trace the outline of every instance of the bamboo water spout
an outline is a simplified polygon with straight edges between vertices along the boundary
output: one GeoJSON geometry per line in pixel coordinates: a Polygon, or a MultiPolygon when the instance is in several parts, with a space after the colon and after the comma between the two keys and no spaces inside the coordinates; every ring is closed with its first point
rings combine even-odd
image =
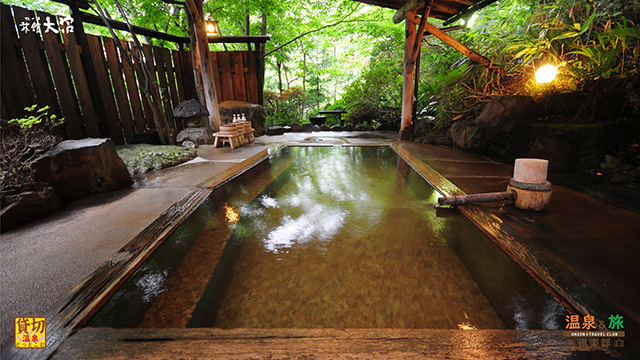
{"type": "Polygon", "coordinates": [[[520,209],[538,211],[544,210],[549,206],[552,190],[551,183],[546,180],[548,165],[548,160],[540,159],[516,159],[514,167],[514,176],[510,181],[506,192],[485,193],[453,196],[440,198],[438,200],[438,205],[459,205],[472,203],[476,203],[500,201],[514,201],[514,206],[520,209]]]}
{"type": "Polygon", "coordinates": [[[459,205],[471,203],[493,202],[496,201],[511,201],[516,200],[517,195],[515,191],[507,191],[503,192],[484,193],[476,194],[461,195],[439,198],[437,203],[440,205],[459,205]]]}

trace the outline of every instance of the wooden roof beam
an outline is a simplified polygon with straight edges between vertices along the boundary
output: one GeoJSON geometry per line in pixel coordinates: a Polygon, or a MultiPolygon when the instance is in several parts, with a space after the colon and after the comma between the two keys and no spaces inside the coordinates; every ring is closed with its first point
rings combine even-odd
{"type": "Polygon", "coordinates": [[[425,31],[435,36],[461,53],[481,65],[489,66],[492,62],[490,60],[472,50],[449,35],[442,30],[431,24],[425,21],[425,31]]]}
{"type": "Polygon", "coordinates": [[[407,17],[407,13],[414,10],[417,10],[418,7],[423,4],[425,0],[408,0],[404,5],[399,8],[393,16],[392,19],[393,23],[397,24],[401,22],[407,17]]]}
{"type": "Polygon", "coordinates": [[[471,14],[478,10],[479,10],[497,1],[498,0],[484,0],[465,10],[461,11],[457,14],[445,20],[442,25],[446,26],[458,20],[459,19],[471,14]]]}

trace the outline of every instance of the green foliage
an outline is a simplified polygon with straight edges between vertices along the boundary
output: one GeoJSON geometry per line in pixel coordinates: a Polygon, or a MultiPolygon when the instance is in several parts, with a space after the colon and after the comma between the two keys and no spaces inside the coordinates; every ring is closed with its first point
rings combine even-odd
{"type": "Polygon", "coordinates": [[[54,115],[48,115],[48,106],[38,109],[36,104],[25,109],[28,113],[28,117],[15,119],[7,121],[2,120],[1,133],[1,143],[2,151],[0,155],[0,184],[1,188],[23,184],[32,181],[33,175],[30,165],[32,161],[62,140],[53,133],[54,128],[62,124],[64,119],[59,119],[54,115]]]}
{"type": "Polygon", "coordinates": [[[299,87],[292,87],[280,93],[269,91],[264,91],[264,97],[265,103],[264,105],[267,116],[267,122],[270,126],[279,125],[288,125],[294,122],[303,122],[303,108],[306,97],[305,93],[299,87]]]}
{"type": "Polygon", "coordinates": [[[361,76],[348,85],[340,101],[336,102],[336,106],[347,110],[347,120],[354,124],[383,124],[391,128],[398,128],[401,111],[403,75],[402,58],[403,45],[402,32],[391,32],[384,41],[380,41],[375,44],[369,64],[369,68],[364,71],[361,76]]]}
{"type": "Polygon", "coordinates": [[[620,78],[638,76],[638,58],[640,54],[639,29],[637,24],[640,7],[637,3],[620,0],[609,1],[569,0],[550,1],[508,0],[493,4],[478,12],[479,16],[473,29],[456,30],[450,34],[472,49],[489,58],[498,66],[491,70],[476,65],[433,37],[426,38],[426,46],[422,46],[422,62],[418,101],[418,116],[424,118],[428,115],[437,129],[448,129],[452,119],[471,118],[477,115],[478,105],[496,95],[515,94],[537,95],[545,92],[577,89],[590,80],[615,77],[620,78]],[[532,77],[537,68],[547,62],[559,65],[560,76],[551,84],[537,85],[532,77]]]}
{"type": "MultiPolygon", "coordinates": [[[[537,22],[532,23],[532,28],[540,29],[537,38],[529,37],[507,48],[507,51],[520,50],[512,56],[520,61],[521,66],[536,66],[545,62],[563,66],[562,71],[566,81],[570,81],[576,87],[589,80],[613,77],[625,77],[637,75],[637,59],[640,46],[640,31],[636,25],[625,17],[621,7],[602,6],[602,2],[594,2],[584,0],[573,2],[560,2],[537,9],[537,22]],[[614,14],[606,11],[614,9],[614,14]]],[[[632,10],[631,15],[635,16],[632,10]]]]}
{"type": "MultiPolygon", "coordinates": [[[[15,123],[23,130],[30,130],[36,126],[43,125],[47,128],[52,128],[59,125],[63,123],[64,119],[58,119],[56,115],[54,114],[49,115],[47,111],[51,108],[48,105],[41,108],[37,109],[37,104],[34,104],[33,106],[23,109],[29,113],[28,117],[24,118],[20,118],[14,119],[8,121],[9,124],[15,123]]],[[[41,131],[44,129],[39,129],[36,131],[41,131]]]]}

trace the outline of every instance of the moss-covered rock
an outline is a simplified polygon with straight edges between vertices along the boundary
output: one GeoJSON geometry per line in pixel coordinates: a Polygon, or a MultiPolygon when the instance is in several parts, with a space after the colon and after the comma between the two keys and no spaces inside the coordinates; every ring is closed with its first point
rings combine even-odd
{"type": "Polygon", "coordinates": [[[196,157],[197,153],[195,149],[180,147],[181,146],[165,145],[134,144],[132,145],[124,145],[117,148],[118,155],[123,159],[131,175],[144,173],[151,171],[160,169],[171,166],[177,165],[190,160],[196,157]]]}

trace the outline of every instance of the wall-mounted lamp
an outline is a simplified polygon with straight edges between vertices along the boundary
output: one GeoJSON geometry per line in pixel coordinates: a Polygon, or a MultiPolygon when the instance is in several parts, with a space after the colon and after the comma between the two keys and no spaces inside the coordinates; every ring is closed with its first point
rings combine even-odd
{"type": "Polygon", "coordinates": [[[205,20],[205,24],[206,30],[208,35],[219,35],[220,33],[220,31],[218,25],[218,21],[214,20],[205,20]]]}
{"type": "Polygon", "coordinates": [[[557,76],[558,72],[557,68],[553,65],[548,64],[542,66],[536,71],[535,76],[537,82],[540,83],[548,83],[554,80],[557,76]]]}

